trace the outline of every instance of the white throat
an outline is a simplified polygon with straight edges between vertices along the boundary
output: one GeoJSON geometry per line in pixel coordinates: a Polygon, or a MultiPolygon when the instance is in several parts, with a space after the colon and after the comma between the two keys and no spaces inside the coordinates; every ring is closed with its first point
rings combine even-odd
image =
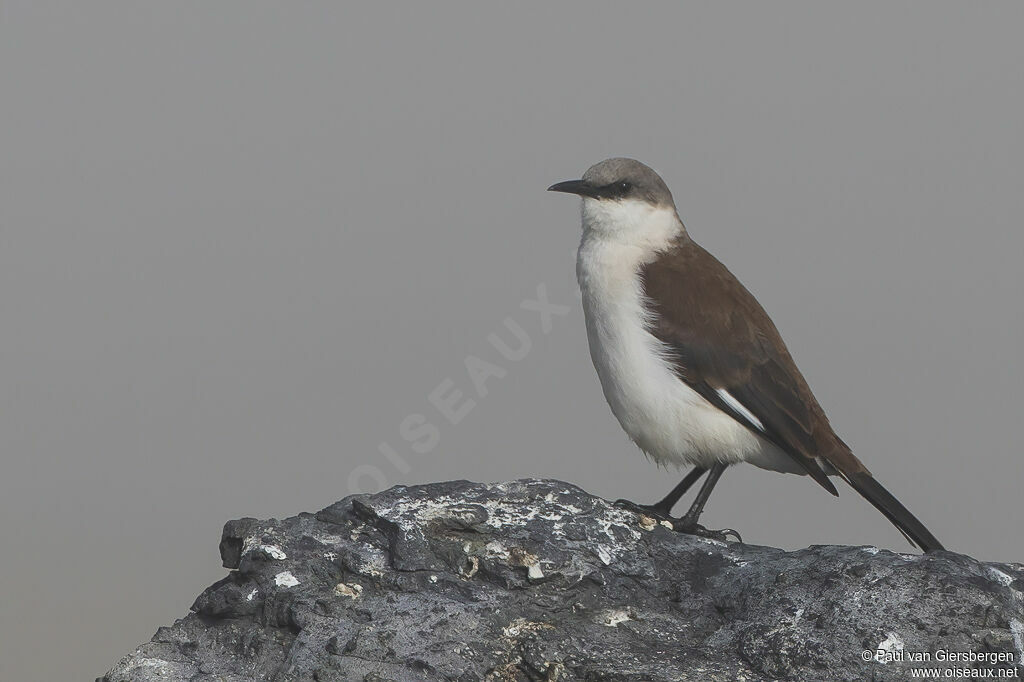
{"type": "Polygon", "coordinates": [[[664,249],[677,237],[685,231],[673,207],[655,206],[646,202],[632,199],[619,201],[601,200],[585,197],[582,202],[582,220],[585,240],[589,237],[614,241],[621,244],[628,244],[647,250],[659,251],[664,249]]]}

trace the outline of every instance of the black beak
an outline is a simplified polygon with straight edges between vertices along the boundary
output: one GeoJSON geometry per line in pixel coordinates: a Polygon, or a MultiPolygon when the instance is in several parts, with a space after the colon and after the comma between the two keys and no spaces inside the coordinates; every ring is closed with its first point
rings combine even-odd
{"type": "Polygon", "coordinates": [[[567,193],[590,197],[597,197],[597,188],[590,185],[581,180],[571,180],[557,183],[549,187],[548,191],[567,193]]]}

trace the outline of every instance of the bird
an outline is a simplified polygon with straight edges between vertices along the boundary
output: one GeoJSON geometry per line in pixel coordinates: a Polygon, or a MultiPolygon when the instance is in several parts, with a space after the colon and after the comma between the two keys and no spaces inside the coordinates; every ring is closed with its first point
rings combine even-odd
{"type": "Polygon", "coordinates": [[[632,158],[609,158],[590,167],[581,178],[552,184],[547,190],[580,196],[583,231],[576,264],[590,352],[606,401],[625,432],[644,453],[660,465],[693,466],[683,480],[658,503],[645,505],[619,500],[620,504],[666,519],[681,532],[723,539],[736,531],[712,531],[697,523],[712,491],[728,466],[744,462],[767,470],[808,476],[835,497],[839,492],[829,477],[840,477],[885,516],[915,546],[926,552],[945,549],[935,536],[883,486],[837,434],[794,361],[774,323],[759,302],[720,261],[694,241],[681,221],[671,191],[655,170],[632,158]],[[679,519],[669,516],[676,503],[703,475],[708,474],[688,511],[679,519]]]}

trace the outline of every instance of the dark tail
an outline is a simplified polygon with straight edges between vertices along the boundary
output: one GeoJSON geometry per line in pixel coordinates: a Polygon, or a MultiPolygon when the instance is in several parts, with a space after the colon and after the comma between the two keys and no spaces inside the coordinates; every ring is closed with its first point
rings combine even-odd
{"type": "Polygon", "coordinates": [[[932,535],[916,517],[912,514],[887,490],[874,478],[870,474],[861,472],[844,476],[851,486],[894,524],[910,542],[925,552],[945,549],[943,545],[932,535]]]}
{"type": "Polygon", "coordinates": [[[946,548],[929,532],[928,528],[904,507],[881,483],[868,473],[856,473],[844,477],[860,495],[888,518],[911,544],[925,552],[932,552],[946,548]]]}

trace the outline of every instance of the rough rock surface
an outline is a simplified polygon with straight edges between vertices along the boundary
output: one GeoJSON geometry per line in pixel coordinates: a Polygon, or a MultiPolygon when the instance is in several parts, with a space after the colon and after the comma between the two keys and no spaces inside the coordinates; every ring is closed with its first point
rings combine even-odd
{"type": "Polygon", "coordinates": [[[461,481],[391,489],[378,494],[351,496],[319,512],[280,520],[242,519],[226,523],[220,548],[224,566],[234,570],[199,596],[189,614],[120,661],[102,680],[109,682],[161,680],[362,680],[367,682],[435,680],[906,680],[912,667],[959,668],[998,668],[1024,678],[1024,566],[986,563],[949,551],[920,557],[862,547],[816,546],[793,552],[766,547],[713,541],[678,534],[651,520],[556,480],[525,480],[490,485],[461,481]],[[934,662],[944,652],[1009,656],[1010,663],[934,662]],[[928,651],[933,662],[920,665],[894,659],[928,651]]]}

